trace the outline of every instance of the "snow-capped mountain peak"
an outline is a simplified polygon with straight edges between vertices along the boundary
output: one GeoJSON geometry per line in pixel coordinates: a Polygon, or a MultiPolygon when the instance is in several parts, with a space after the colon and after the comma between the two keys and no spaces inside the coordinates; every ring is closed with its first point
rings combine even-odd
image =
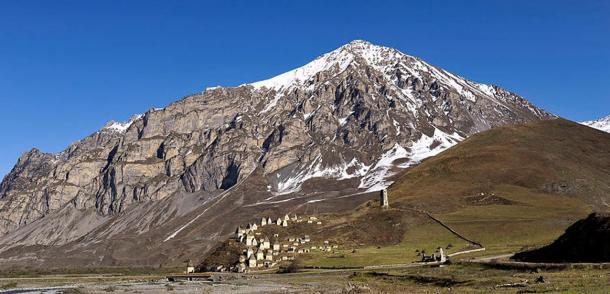
{"type": "Polygon", "coordinates": [[[415,58],[392,48],[376,45],[364,40],[355,40],[317,58],[313,61],[303,66],[279,75],[269,79],[248,84],[257,89],[265,88],[280,91],[288,88],[293,85],[302,85],[320,72],[331,70],[335,70],[335,74],[343,71],[354,61],[362,60],[379,70],[386,66],[398,63],[401,59],[406,58],[415,60],[415,58]]]}
{"type": "Polygon", "coordinates": [[[593,128],[606,132],[610,133],[610,115],[607,116],[596,120],[594,120],[581,122],[581,124],[586,125],[593,128]]]}
{"type": "MultiPolygon", "coordinates": [[[[473,102],[479,98],[484,98],[506,107],[506,96],[514,96],[510,93],[500,93],[495,86],[473,82],[429,64],[418,58],[406,54],[393,48],[373,44],[363,40],[355,40],[319,57],[305,65],[266,80],[241,85],[245,86],[252,86],[254,90],[275,90],[277,94],[262,112],[266,112],[277,103],[283,93],[295,87],[304,90],[312,91],[315,82],[314,78],[320,73],[325,72],[328,78],[341,73],[351,66],[363,68],[372,68],[381,74],[386,81],[395,86],[401,87],[400,83],[409,77],[415,81],[431,80],[437,81],[440,87],[454,90],[463,97],[473,102]],[[400,81],[400,77],[404,78],[400,81]]],[[[414,104],[419,104],[411,98],[410,91],[405,91],[403,96],[414,104]]]]}

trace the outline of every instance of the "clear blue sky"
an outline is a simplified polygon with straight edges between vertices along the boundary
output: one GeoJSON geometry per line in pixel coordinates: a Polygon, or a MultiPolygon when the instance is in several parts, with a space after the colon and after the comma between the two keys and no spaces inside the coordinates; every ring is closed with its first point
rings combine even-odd
{"type": "Polygon", "coordinates": [[[229,86],[264,79],[302,65],[320,55],[354,39],[362,39],[395,48],[475,81],[497,84],[522,95],[547,110],[573,120],[593,119],[610,113],[610,1],[286,1],[18,1],[2,0],[0,4],[0,129],[2,136],[0,159],[0,177],[8,172],[20,154],[35,146],[46,152],[60,152],[70,143],[94,132],[110,120],[125,120],[152,107],[161,107],[184,96],[214,85],[229,86]]]}

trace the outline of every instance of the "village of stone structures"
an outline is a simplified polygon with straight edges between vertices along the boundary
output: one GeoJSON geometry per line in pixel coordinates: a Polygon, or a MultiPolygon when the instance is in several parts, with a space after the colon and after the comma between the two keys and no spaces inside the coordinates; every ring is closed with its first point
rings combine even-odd
{"type": "MultiPolygon", "coordinates": [[[[492,247],[487,252],[483,244],[466,237],[447,224],[427,212],[391,207],[388,189],[382,189],[376,199],[366,202],[364,210],[376,217],[394,215],[402,213],[418,213],[428,220],[419,223],[423,229],[417,234],[406,234],[415,239],[415,243],[390,249],[379,246],[372,250],[362,243],[354,243],[324,233],[325,222],[336,222],[339,214],[303,215],[291,213],[280,216],[266,216],[238,226],[233,234],[197,266],[187,264],[182,274],[170,275],[165,278],[172,282],[187,281],[192,282],[211,281],[216,287],[230,285],[232,291],[238,292],[379,293],[427,293],[432,289],[437,292],[471,292],[525,293],[548,292],[605,293],[609,286],[610,264],[597,261],[608,258],[605,253],[583,260],[584,252],[574,253],[573,260],[558,262],[557,256],[565,256],[570,249],[553,247],[557,242],[539,249],[525,250],[518,254],[506,253],[509,248],[491,240],[492,247]],[[423,246],[413,250],[414,246],[423,246]]],[[[577,225],[581,233],[599,229],[600,223],[610,226],[610,217],[603,214],[592,214],[587,218],[571,226],[562,237],[567,244],[579,244],[581,237],[571,236],[570,229],[577,225]]],[[[493,193],[480,193],[473,198],[478,202],[502,202],[502,198],[493,193]]],[[[606,232],[589,233],[595,243],[608,237],[606,232]]],[[[404,234],[401,230],[388,231],[392,234],[404,234]]],[[[598,245],[601,253],[605,245],[598,245]]]]}
{"type": "MultiPolygon", "coordinates": [[[[276,218],[268,217],[263,217],[257,222],[252,222],[236,228],[234,236],[227,241],[219,250],[213,253],[211,258],[198,267],[188,265],[185,273],[192,273],[196,271],[209,272],[223,272],[227,271],[241,273],[273,270],[278,269],[282,263],[286,266],[291,266],[289,262],[293,263],[300,256],[313,252],[327,253],[336,252],[339,247],[337,240],[319,239],[312,238],[307,232],[314,232],[316,226],[321,226],[322,222],[317,216],[300,216],[296,214],[286,215],[276,218]],[[219,256],[223,257],[222,261],[218,261],[219,256]]],[[[422,262],[444,264],[447,260],[442,247],[438,247],[436,252],[428,255],[423,252],[419,253],[422,262]]],[[[389,209],[387,190],[383,189],[380,195],[381,209],[389,209]]]]}
{"type": "MultiPolygon", "coordinates": [[[[322,220],[315,216],[299,216],[295,214],[286,214],[278,218],[263,217],[257,222],[253,222],[237,227],[233,236],[198,267],[188,265],[184,273],[188,274],[198,272],[233,272],[242,273],[273,270],[278,269],[282,264],[288,267],[300,256],[313,252],[328,253],[337,252],[339,240],[312,238],[308,232],[314,232],[317,226],[322,226],[322,220]]],[[[442,247],[438,247],[437,251],[427,256],[425,251],[418,251],[417,255],[421,257],[420,262],[444,264],[447,260],[442,247]]],[[[389,202],[387,190],[383,189],[379,194],[380,208],[384,210],[389,209],[389,202]]],[[[468,251],[478,251],[478,249],[468,251]]]]}

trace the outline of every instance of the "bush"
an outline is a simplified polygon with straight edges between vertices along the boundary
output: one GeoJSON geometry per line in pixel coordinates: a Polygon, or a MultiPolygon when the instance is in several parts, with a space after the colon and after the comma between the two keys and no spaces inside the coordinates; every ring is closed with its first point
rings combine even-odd
{"type": "Polygon", "coordinates": [[[279,271],[277,272],[282,273],[295,273],[299,271],[302,267],[302,262],[298,259],[296,259],[294,260],[286,266],[280,267],[279,271]]]}

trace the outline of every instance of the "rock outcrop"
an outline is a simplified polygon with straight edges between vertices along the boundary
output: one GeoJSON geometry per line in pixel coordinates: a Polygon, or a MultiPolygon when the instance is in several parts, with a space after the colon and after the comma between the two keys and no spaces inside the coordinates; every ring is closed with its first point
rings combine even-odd
{"type": "Polygon", "coordinates": [[[517,253],[513,258],[520,261],[556,263],[569,262],[610,262],[610,214],[604,213],[592,213],[586,218],[578,221],[566,229],[565,233],[552,243],[539,249],[517,253]]]}

